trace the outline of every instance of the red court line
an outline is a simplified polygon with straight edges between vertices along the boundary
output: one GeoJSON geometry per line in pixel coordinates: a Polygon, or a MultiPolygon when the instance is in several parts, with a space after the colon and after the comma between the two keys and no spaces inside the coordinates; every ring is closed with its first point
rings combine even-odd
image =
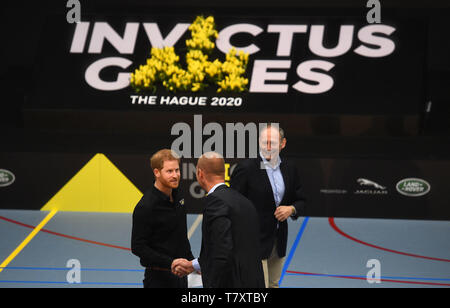
{"type": "Polygon", "coordinates": [[[351,240],[361,244],[364,245],[377,249],[393,253],[412,257],[419,258],[436,261],[446,262],[450,262],[450,260],[448,259],[437,258],[418,255],[416,254],[408,253],[390,249],[375,245],[368,243],[353,237],[347,234],[338,228],[335,222],[333,217],[329,217],[329,223],[334,230],[343,236],[351,240]]]}
{"type": "MultiPolygon", "coordinates": [[[[60,233],[59,233],[45,229],[41,229],[40,233],[41,232],[44,232],[58,236],[70,239],[88,243],[107,247],[131,251],[131,249],[129,248],[99,242],[89,240],[68,235],[60,233]]],[[[8,222],[28,228],[33,229],[36,227],[34,226],[28,225],[8,218],[1,216],[0,215],[0,219],[8,222]]]]}
{"type": "MultiPolygon", "coordinates": [[[[314,273],[303,272],[293,271],[286,271],[289,273],[306,275],[323,277],[332,278],[352,279],[359,280],[367,280],[366,278],[350,276],[330,275],[314,273]]],[[[423,285],[444,286],[450,286],[450,284],[441,283],[425,282],[409,281],[397,280],[387,279],[381,278],[380,281],[383,282],[390,282],[395,283],[410,284],[423,285]]]]}

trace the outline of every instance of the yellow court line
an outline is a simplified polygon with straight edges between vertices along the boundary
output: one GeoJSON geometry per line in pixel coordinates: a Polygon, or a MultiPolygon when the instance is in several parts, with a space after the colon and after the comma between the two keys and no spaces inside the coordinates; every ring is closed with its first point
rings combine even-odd
{"type": "Polygon", "coordinates": [[[58,211],[57,209],[53,209],[41,222],[25,239],[10,255],[6,258],[0,266],[0,274],[3,270],[21,251],[35,236],[53,217],[58,211]]]}

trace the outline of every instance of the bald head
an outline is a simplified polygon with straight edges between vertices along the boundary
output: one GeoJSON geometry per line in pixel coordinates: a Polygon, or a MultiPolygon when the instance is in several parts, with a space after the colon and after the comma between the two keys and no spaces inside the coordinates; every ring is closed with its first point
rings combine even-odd
{"type": "Polygon", "coordinates": [[[207,152],[202,155],[199,159],[197,165],[197,169],[201,169],[205,175],[208,179],[215,178],[219,178],[224,179],[225,173],[225,163],[223,157],[219,153],[213,152],[207,152]]]}

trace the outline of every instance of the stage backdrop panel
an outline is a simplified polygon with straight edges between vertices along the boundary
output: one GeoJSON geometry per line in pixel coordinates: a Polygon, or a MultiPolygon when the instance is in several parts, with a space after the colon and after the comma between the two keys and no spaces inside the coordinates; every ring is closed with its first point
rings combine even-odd
{"type": "MultiPolygon", "coordinates": [[[[297,165],[308,204],[305,216],[319,216],[414,219],[427,219],[450,220],[450,208],[448,204],[448,191],[450,180],[450,161],[440,160],[399,160],[312,158],[288,157],[297,165]]],[[[0,153],[0,209],[40,209],[70,181],[82,175],[84,180],[90,175],[86,170],[97,154],[37,153],[0,153]]],[[[108,199],[119,189],[131,189],[135,187],[142,193],[153,184],[153,177],[149,162],[149,155],[137,154],[112,154],[104,153],[104,159],[108,161],[103,170],[99,169],[95,179],[102,182],[102,175],[109,177],[110,182],[104,180],[100,195],[90,199],[91,188],[86,186],[86,196],[78,185],[80,202],[79,210],[86,210],[86,203],[104,202],[103,208],[108,208],[108,199]],[[110,185],[111,178],[118,177],[118,182],[110,185]]],[[[180,186],[180,190],[184,197],[186,207],[189,213],[201,213],[203,209],[202,197],[205,193],[198,184],[195,177],[195,159],[183,159],[180,166],[182,178],[180,186]]],[[[228,182],[238,159],[226,159],[226,181],[228,182]]],[[[136,200],[132,199],[124,206],[129,213],[135,207],[136,200]]],[[[71,210],[77,210],[77,204],[60,196],[61,203],[68,202],[72,205],[71,210]]]]}

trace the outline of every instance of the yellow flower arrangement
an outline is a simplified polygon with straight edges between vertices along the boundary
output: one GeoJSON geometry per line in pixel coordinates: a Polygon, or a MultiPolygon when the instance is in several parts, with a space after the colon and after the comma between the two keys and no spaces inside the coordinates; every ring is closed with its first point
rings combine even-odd
{"type": "Polygon", "coordinates": [[[248,54],[241,51],[239,53],[233,48],[227,53],[225,61],[223,63],[217,59],[213,61],[208,60],[209,56],[215,48],[215,44],[212,39],[218,39],[218,33],[215,29],[214,17],[210,16],[206,18],[199,15],[189,27],[191,34],[191,38],[185,41],[188,51],[185,56],[186,64],[186,70],[181,67],[180,58],[176,53],[174,47],[152,48],[150,54],[151,57],[147,60],[145,65],[141,65],[130,75],[130,85],[138,92],[146,90],[156,91],[158,85],[164,86],[167,90],[172,92],[179,91],[190,91],[194,92],[202,90],[210,84],[218,85],[217,92],[228,91],[242,92],[247,90],[248,79],[244,77],[249,58],[248,54]]]}

